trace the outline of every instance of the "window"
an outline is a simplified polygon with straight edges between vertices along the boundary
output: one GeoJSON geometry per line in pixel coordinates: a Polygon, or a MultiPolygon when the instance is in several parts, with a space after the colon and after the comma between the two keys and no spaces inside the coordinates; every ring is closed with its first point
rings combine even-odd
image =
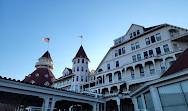
{"type": "Polygon", "coordinates": [[[140,61],[141,59],[141,54],[137,54],[137,60],[140,61]]]}
{"type": "Polygon", "coordinates": [[[73,72],[75,72],[75,66],[73,69],[73,72]]]}
{"type": "Polygon", "coordinates": [[[81,71],[83,72],[84,71],[84,67],[82,67],[81,71]]]}
{"type": "Polygon", "coordinates": [[[121,38],[118,39],[119,43],[121,43],[121,38]]]}
{"type": "Polygon", "coordinates": [[[133,35],[136,36],[136,32],[133,32],[133,35]]]}
{"type": "Polygon", "coordinates": [[[115,40],[115,45],[119,44],[118,43],[118,40],[115,40]]]}
{"type": "Polygon", "coordinates": [[[140,76],[143,77],[144,75],[144,69],[141,65],[139,68],[140,72],[140,76]]]}
{"type": "Polygon", "coordinates": [[[79,81],[79,77],[78,75],[76,80],[79,81]]]}
{"type": "Polygon", "coordinates": [[[112,82],[112,75],[109,75],[109,82],[112,82]]]}
{"type": "Polygon", "coordinates": [[[78,91],[78,85],[75,85],[75,91],[78,91]]]}
{"type": "Polygon", "coordinates": [[[77,71],[79,71],[79,67],[77,67],[77,71]]]}
{"type": "Polygon", "coordinates": [[[131,32],[129,36],[130,36],[131,39],[132,37],[132,33],[131,32]]]}
{"type": "Polygon", "coordinates": [[[125,37],[122,37],[122,42],[124,42],[125,37]]]}
{"type": "Polygon", "coordinates": [[[131,70],[131,78],[134,79],[135,79],[134,70],[131,70]]]}
{"type": "Polygon", "coordinates": [[[147,58],[148,56],[148,52],[146,50],[144,53],[144,58],[147,58]]]}
{"type": "Polygon", "coordinates": [[[85,82],[87,82],[87,78],[86,76],[85,82]]]}
{"type": "Polygon", "coordinates": [[[131,49],[134,50],[135,50],[135,44],[133,44],[135,43],[131,44],[131,49]]]}
{"type": "Polygon", "coordinates": [[[48,74],[45,74],[45,77],[48,78],[49,77],[48,74]]]}
{"type": "Polygon", "coordinates": [[[154,65],[152,64],[149,65],[150,73],[151,74],[155,74],[155,72],[154,65]]]}
{"type": "Polygon", "coordinates": [[[84,59],[82,59],[82,63],[84,63],[84,59]]]}
{"type": "Polygon", "coordinates": [[[50,84],[47,80],[44,84],[45,86],[49,86],[50,84]]]}
{"type": "Polygon", "coordinates": [[[118,55],[118,51],[116,49],[115,51],[115,57],[119,56],[118,55]]]}
{"type": "Polygon", "coordinates": [[[33,80],[32,79],[31,84],[35,84],[35,81],[33,80]]]}
{"type": "Polygon", "coordinates": [[[86,64],[88,64],[88,61],[86,61],[86,64]]]}
{"type": "Polygon", "coordinates": [[[186,98],[187,93],[183,94],[185,93],[183,92],[184,91],[187,89],[187,83],[186,85],[186,89],[184,90],[184,87],[181,86],[184,86],[183,81],[182,84],[178,83],[172,84],[165,86],[160,87],[158,88],[161,104],[163,108],[163,111],[187,111],[186,98]],[[182,92],[182,88],[183,90],[182,92]]]}
{"type": "Polygon", "coordinates": [[[80,63],[80,59],[78,59],[78,63],[80,63]]]}
{"type": "Polygon", "coordinates": [[[110,64],[107,64],[107,69],[110,70],[110,64]]]}
{"type": "Polygon", "coordinates": [[[76,62],[76,60],[74,60],[74,65],[76,62]]]}
{"type": "Polygon", "coordinates": [[[122,54],[125,54],[125,47],[123,47],[122,50],[122,54]]]}
{"type": "Polygon", "coordinates": [[[163,44],[164,52],[166,53],[170,52],[168,45],[169,44],[165,44],[164,46],[163,44]]]}
{"type": "Polygon", "coordinates": [[[135,45],[136,45],[136,49],[140,48],[139,43],[140,42],[136,42],[135,45]]]}
{"type": "Polygon", "coordinates": [[[155,37],[154,35],[150,37],[151,39],[152,44],[153,43],[156,42],[155,37]]]}
{"type": "Polygon", "coordinates": [[[81,76],[81,80],[83,83],[83,76],[81,76]]]}
{"type": "Polygon", "coordinates": [[[72,79],[73,83],[74,81],[74,76],[72,79]]]}
{"type": "Polygon", "coordinates": [[[156,33],[156,40],[159,41],[161,40],[161,36],[159,32],[157,35],[156,33]]]}
{"type": "Polygon", "coordinates": [[[156,52],[158,55],[161,54],[161,50],[160,47],[157,47],[156,50],[156,52]]]}
{"type": "Polygon", "coordinates": [[[150,44],[150,40],[148,36],[145,40],[146,41],[146,45],[149,45],[150,44]]]}
{"type": "Polygon", "coordinates": [[[87,68],[86,71],[87,73],[87,68]]]}
{"type": "Polygon", "coordinates": [[[149,55],[152,56],[153,56],[153,50],[149,50],[149,55]]]}
{"type": "Polygon", "coordinates": [[[39,77],[39,74],[38,73],[34,74],[37,76],[35,77],[39,77]]]}
{"type": "Polygon", "coordinates": [[[119,61],[116,61],[116,67],[119,67],[119,61]]]}
{"type": "Polygon", "coordinates": [[[121,54],[121,49],[118,49],[118,52],[120,56],[121,54]]]}
{"type": "Polygon", "coordinates": [[[118,76],[118,80],[121,80],[121,73],[119,71],[118,76]]]}
{"type": "Polygon", "coordinates": [[[136,62],[136,55],[133,55],[132,58],[133,62],[136,62]]]}
{"type": "Polygon", "coordinates": [[[137,35],[141,34],[140,33],[139,29],[138,31],[137,29],[137,35]]]}
{"type": "Polygon", "coordinates": [[[146,105],[146,109],[149,111],[155,111],[153,103],[152,97],[150,92],[148,92],[144,94],[144,97],[146,105]]]}

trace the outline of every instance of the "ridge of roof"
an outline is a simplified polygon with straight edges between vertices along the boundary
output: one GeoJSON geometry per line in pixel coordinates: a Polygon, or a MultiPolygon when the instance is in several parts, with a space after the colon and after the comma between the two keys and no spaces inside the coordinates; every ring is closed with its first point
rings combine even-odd
{"type": "Polygon", "coordinates": [[[82,45],[81,45],[76,55],[73,60],[77,58],[84,58],[89,60],[89,59],[86,54],[84,50],[82,45]]]}
{"type": "Polygon", "coordinates": [[[188,48],[182,53],[183,54],[179,56],[179,57],[168,69],[161,77],[163,77],[174,74],[175,73],[185,69],[188,68],[188,48]]]}

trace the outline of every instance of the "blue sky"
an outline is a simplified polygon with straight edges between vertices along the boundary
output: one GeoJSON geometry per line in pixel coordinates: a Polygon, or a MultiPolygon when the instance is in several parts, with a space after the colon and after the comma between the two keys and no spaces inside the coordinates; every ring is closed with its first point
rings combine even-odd
{"type": "Polygon", "coordinates": [[[0,71],[0,75],[22,80],[27,75],[31,73],[35,70],[35,64],[38,60],[45,52],[47,49],[47,43],[42,41],[43,36],[51,38],[49,51],[50,51],[54,64],[54,68],[53,72],[56,78],[60,77],[65,67],[72,67],[72,60],[76,54],[80,46],[80,40],[79,35],[83,35],[83,46],[90,60],[90,69],[96,69],[98,65],[109,49],[113,44],[113,40],[125,34],[132,23],[138,24],[147,27],[164,23],[168,23],[174,25],[186,28],[188,29],[188,14],[187,0],[0,0],[0,58],[1,64],[0,71]]]}

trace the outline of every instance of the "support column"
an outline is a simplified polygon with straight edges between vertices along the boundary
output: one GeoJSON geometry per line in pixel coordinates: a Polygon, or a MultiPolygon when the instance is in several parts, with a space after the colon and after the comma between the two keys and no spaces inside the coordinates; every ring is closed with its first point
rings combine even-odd
{"type": "Polygon", "coordinates": [[[132,103],[133,101],[135,111],[140,111],[138,109],[138,105],[137,101],[135,97],[133,97],[132,99],[132,103]]]}
{"type": "Polygon", "coordinates": [[[48,97],[44,98],[42,99],[44,99],[42,107],[42,111],[47,111],[49,107],[49,99],[51,98],[46,98],[48,97]]]}
{"type": "Polygon", "coordinates": [[[119,111],[121,111],[120,100],[121,99],[117,99],[116,102],[117,102],[118,110],[119,111]]]}
{"type": "Polygon", "coordinates": [[[154,107],[156,111],[163,111],[160,100],[157,90],[157,89],[152,86],[150,87],[150,91],[152,98],[152,102],[153,100],[154,107]]]}
{"type": "Polygon", "coordinates": [[[112,88],[108,87],[109,95],[111,90],[111,89],[112,88]]]}
{"type": "Polygon", "coordinates": [[[93,104],[93,108],[92,111],[96,111],[96,104],[97,103],[93,104]]]}
{"type": "Polygon", "coordinates": [[[54,98],[53,98],[51,102],[51,106],[50,109],[51,107],[50,111],[54,111],[53,110],[55,106],[55,104],[57,100],[54,98]]]}
{"type": "Polygon", "coordinates": [[[106,111],[106,101],[104,104],[104,111],[106,111]]]}
{"type": "Polygon", "coordinates": [[[98,111],[99,111],[99,103],[96,104],[97,110],[98,111]]]}

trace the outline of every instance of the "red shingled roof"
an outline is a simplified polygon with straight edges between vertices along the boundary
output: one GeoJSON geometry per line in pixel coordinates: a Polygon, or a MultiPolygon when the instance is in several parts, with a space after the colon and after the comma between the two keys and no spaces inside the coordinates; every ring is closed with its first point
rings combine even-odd
{"type": "Polygon", "coordinates": [[[77,58],[85,58],[89,60],[81,44],[80,48],[77,53],[73,60],[77,58]]]}
{"type": "Polygon", "coordinates": [[[49,52],[47,50],[46,52],[42,57],[51,59],[52,60],[49,52]]]}
{"type": "Polygon", "coordinates": [[[162,76],[163,77],[167,76],[180,71],[184,69],[188,68],[188,49],[186,49],[182,54],[171,66],[162,76]]]}
{"type": "Polygon", "coordinates": [[[44,84],[47,80],[51,86],[52,84],[55,80],[56,80],[53,74],[50,69],[46,68],[37,68],[35,71],[28,76],[26,76],[24,80],[22,81],[31,83],[32,80],[34,80],[36,85],[42,86],[46,86],[44,84]],[[39,76],[38,77],[36,76],[38,72],[39,76]],[[48,77],[45,77],[45,75],[48,75],[48,77]]]}

